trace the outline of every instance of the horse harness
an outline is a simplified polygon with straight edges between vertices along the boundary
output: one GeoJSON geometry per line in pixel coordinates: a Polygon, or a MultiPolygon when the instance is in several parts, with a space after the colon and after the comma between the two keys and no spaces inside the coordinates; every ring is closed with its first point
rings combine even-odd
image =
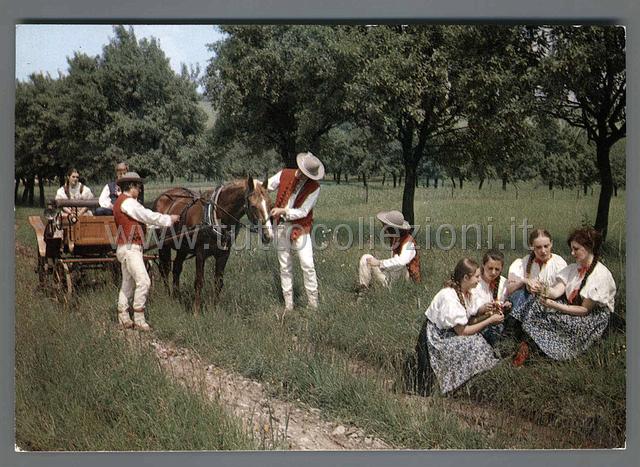
{"type": "MultiPolygon", "coordinates": [[[[171,208],[181,199],[189,198],[191,200],[181,209],[180,216],[179,225],[184,226],[186,222],[187,211],[197,203],[203,204],[203,218],[201,223],[190,228],[185,232],[181,232],[178,236],[202,230],[211,230],[214,234],[222,239],[222,249],[228,250],[232,240],[230,231],[225,232],[217,213],[217,209],[220,209],[238,224],[253,232],[257,232],[259,228],[255,225],[247,225],[242,222],[217,203],[224,185],[220,185],[214,189],[208,200],[202,196],[202,193],[198,194],[191,190],[186,188],[179,188],[186,194],[180,195],[172,195],[165,193],[161,195],[169,198],[172,202],[166,212],[170,212],[171,208]]],[[[249,213],[249,201],[247,197],[245,200],[245,212],[249,213]]]]}

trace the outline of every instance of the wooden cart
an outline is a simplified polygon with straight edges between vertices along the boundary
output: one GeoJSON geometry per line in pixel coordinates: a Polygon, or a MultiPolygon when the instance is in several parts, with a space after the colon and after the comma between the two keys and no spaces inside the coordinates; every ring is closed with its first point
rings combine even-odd
{"type": "MultiPolygon", "coordinates": [[[[52,290],[66,302],[72,298],[75,286],[86,270],[105,270],[113,274],[115,281],[119,280],[119,264],[115,256],[116,238],[116,228],[113,216],[100,216],[78,215],[78,211],[84,208],[93,209],[98,207],[98,200],[50,200],[43,216],[29,216],[29,222],[35,232],[38,245],[36,270],[40,286],[52,290]]],[[[145,263],[153,279],[153,263],[157,262],[157,255],[144,254],[145,263]]]]}

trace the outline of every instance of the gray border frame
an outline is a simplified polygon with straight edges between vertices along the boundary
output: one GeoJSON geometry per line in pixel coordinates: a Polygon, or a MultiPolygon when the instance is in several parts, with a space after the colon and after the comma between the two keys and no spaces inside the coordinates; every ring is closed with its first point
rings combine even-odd
{"type": "MultiPolygon", "coordinates": [[[[93,465],[100,467],[117,463],[126,466],[144,463],[162,466],[238,465],[245,466],[258,464],[266,466],[306,464],[312,466],[330,464],[355,465],[490,465],[516,462],[520,465],[556,464],[581,466],[634,465],[639,457],[638,402],[638,312],[628,312],[627,373],[627,448],[623,450],[531,451],[405,451],[370,453],[357,452],[337,453],[317,452],[263,453],[192,452],[142,453],[14,453],[14,307],[15,285],[14,229],[8,220],[12,218],[12,187],[14,135],[15,24],[26,22],[77,23],[89,22],[168,23],[206,23],[263,21],[304,22],[365,20],[375,22],[387,20],[445,22],[557,22],[570,23],[603,22],[627,25],[627,69],[629,85],[627,109],[628,127],[627,154],[635,156],[639,148],[638,139],[639,97],[639,7],[635,0],[539,0],[535,2],[507,0],[407,0],[392,2],[381,0],[237,0],[232,4],[219,0],[193,0],[159,3],[153,0],[140,0],[136,2],[87,0],[0,0],[0,10],[5,13],[0,22],[0,43],[9,45],[0,49],[0,103],[3,110],[0,119],[2,183],[0,187],[0,232],[0,255],[2,267],[0,271],[0,327],[2,334],[0,340],[1,369],[0,386],[0,466],[69,465],[93,465]]],[[[640,189],[637,183],[627,183],[627,239],[640,239],[640,189]]],[[[628,248],[626,273],[628,284],[640,284],[638,270],[640,252],[635,248],[628,248]]],[[[627,157],[627,176],[630,182],[639,180],[640,164],[637,157],[627,157]]],[[[640,288],[627,287],[627,306],[640,304],[640,288]]]]}

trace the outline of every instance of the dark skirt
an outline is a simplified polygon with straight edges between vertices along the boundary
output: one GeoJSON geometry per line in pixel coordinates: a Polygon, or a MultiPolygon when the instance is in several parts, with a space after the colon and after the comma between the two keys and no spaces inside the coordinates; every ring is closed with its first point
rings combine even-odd
{"type": "Polygon", "coordinates": [[[440,329],[429,321],[426,327],[427,344],[431,366],[437,378],[442,393],[446,393],[458,388],[475,375],[494,367],[500,362],[494,355],[493,349],[481,334],[477,334],[469,336],[458,336],[453,329],[440,329]]]}
{"type": "MultiPolygon", "coordinates": [[[[581,354],[597,341],[602,335],[608,323],[610,314],[608,308],[598,305],[593,308],[590,313],[584,316],[576,316],[558,312],[542,305],[534,296],[530,295],[526,300],[512,310],[511,316],[521,322],[523,330],[529,335],[540,349],[549,357],[556,360],[569,360],[581,354]]],[[[561,303],[567,303],[563,299],[561,303]]]]}

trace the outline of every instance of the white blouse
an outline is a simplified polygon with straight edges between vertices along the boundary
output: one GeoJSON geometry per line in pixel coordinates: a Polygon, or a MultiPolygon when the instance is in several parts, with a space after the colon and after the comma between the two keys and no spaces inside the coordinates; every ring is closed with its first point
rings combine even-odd
{"type": "Polygon", "coordinates": [[[445,287],[436,294],[425,313],[426,317],[435,325],[440,329],[447,329],[455,327],[457,325],[466,325],[470,316],[474,315],[476,311],[472,298],[467,302],[465,297],[465,306],[462,305],[455,290],[450,287],[445,287]]]}
{"type": "MultiPolygon", "coordinates": [[[[482,277],[478,284],[472,291],[473,300],[476,314],[481,306],[485,304],[493,301],[493,294],[488,283],[482,277]]],[[[506,286],[507,282],[506,277],[500,276],[497,297],[499,301],[503,303],[507,300],[507,290],[506,286]]]]}
{"type": "MultiPolygon", "coordinates": [[[[584,287],[580,292],[580,296],[584,299],[589,299],[608,308],[610,312],[614,311],[616,288],[616,284],[610,271],[599,261],[587,279],[584,287]]],[[[582,280],[578,272],[579,265],[576,263],[572,263],[558,273],[557,279],[566,285],[565,293],[567,297],[574,291],[580,287],[582,280]]]]}
{"type": "MultiPolygon", "coordinates": [[[[529,278],[533,278],[548,285],[553,285],[554,282],[559,271],[566,267],[567,265],[566,261],[560,256],[556,254],[552,254],[552,257],[541,267],[535,261],[532,265],[530,271],[529,278]]],[[[526,257],[516,259],[509,268],[508,274],[509,280],[522,279],[526,277],[526,270],[529,260],[529,255],[525,256],[526,257]]]]}
{"type": "Polygon", "coordinates": [[[400,252],[400,254],[396,255],[395,254],[390,258],[381,261],[379,266],[381,270],[386,270],[390,271],[397,270],[401,269],[407,266],[413,259],[416,255],[416,247],[415,242],[411,241],[407,241],[403,246],[400,252]]]}
{"type": "MultiPolygon", "coordinates": [[[[69,187],[69,194],[71,200],[82,200],[93,199],[94,197],[88,186],[84,186],[81,194],[80,189],[83,185],[79,183],[77,188],[69,187]]],[[[55,199],[68,199],[63,186],[62,186],[56,191],[55,199]]]]}

